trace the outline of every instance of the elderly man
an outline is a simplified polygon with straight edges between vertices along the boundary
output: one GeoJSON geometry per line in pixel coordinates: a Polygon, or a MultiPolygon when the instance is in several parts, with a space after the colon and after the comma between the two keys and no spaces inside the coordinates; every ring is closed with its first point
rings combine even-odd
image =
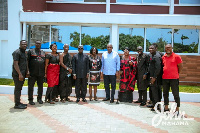
{"type": "Polygon", "coordinates": [[[45,74],[45,53],[42,49],[41,51],[41,41],[37,40],[36,42],[35,40],[35,48],[28,51],[28,65],[30,73],[30,77],[28,79],[28,96],[29,104],[31,105],[35,105],[35,103],[33,101],[33,95],[34,85],[37,80],[38,90],[37,102],[40,104],[43,104],[42,98],[43,90],[43,81],[45,74]]]}
{"type": "Polygon", "coordinates": [[[112,50],[113,48],[112,44],[108,44],[107,47],[107,51],[102,54],[102,62],[101,75],[103,75],[104,81],[104,85],[106,93],[106,98],[102,100],[105,101],[106,101],[110,100],[110,103],[113,103],[114,101],[114,96],[116,88],[116,76],[119,76],[120,64],[120,59],[118,53],[112,50]],[[111,82],[111,90],[112,88],[111,94],[111,101],[110,99],[110,89],[109,85],[111,82]]]}
{"type": "Polygon", "coordinates": [[[168,107],[169,103],[169,94],[170,86],[172,91],[176,104],[177,103],[176,111],[178,112],[179,110],[180,105],[179,88],[179,74],[182,70],[183,66],[181,57],[173,52],[172,53],[172,49],[173,49],[171,44],[167,44],[165,47],[166,54],[162,57],[164,67],[163,68],[163,73],[162,77],[163,79],[163,93],[165,109],[163,110],[168,111],[169,111],[168,107]]]}
{"type": "Polygon", "coordinates": [[[27,104],[24,104],[20,102],[21,92],[24,83],[25,77],[27,77],[29,76],[29,72],[27,66],[27,60],[25,51],[27,46],[27,42],[26,40],[22,40],[20,41],[20,45],[19,49],[15,50],[12,54],[13,58],[13,68],[12,75],[14,82],[15,86],[14,91],[14,100],[15,104],[14,108],[17,109],[25,109],[27,108],[27,104]]]}
{"type": "Polygon", "coordinates": [[[75,91],[77,99],[76,102],[78,103],[80,100],[81,97],[83,102],[87,102],[87,100],[85,99],[87,91],[87,83],[89,75],[89,58],[87,54],[83,54],[83,46],[81,45],[79,45],[78,48],[79,53],[74,55],[73,57],[72,64],[73,79],[77,80],[75,82],[75,91]]]}

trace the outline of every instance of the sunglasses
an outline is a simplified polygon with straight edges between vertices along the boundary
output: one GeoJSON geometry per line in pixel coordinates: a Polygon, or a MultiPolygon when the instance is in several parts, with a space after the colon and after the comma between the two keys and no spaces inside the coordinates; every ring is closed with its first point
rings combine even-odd
{"type": "Polygon", "coordinates": [[[84,49],[82,48],[77,48],[80,49],[84,49]]]}

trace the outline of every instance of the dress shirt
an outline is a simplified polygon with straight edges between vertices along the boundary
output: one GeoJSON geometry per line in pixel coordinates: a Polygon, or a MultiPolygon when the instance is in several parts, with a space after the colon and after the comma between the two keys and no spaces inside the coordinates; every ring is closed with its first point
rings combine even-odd
{"type": "Polygon", "coordinates": [[[102,56],[102,65],[101,72],[102,70],[103,74],[108,75],[115,75],[117,70],[118,72],[120,69],[120,60],[119,56],[117,52],[113,51],[111,53],[107,53],[109,52],[107,51],[103,53],[102,56]]]}

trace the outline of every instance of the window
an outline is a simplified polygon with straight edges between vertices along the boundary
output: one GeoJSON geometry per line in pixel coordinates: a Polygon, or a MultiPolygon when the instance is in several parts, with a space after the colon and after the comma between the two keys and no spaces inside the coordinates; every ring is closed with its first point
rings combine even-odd
{"type": "Polygon", "coordinates": [[[127,47],[131,50],[129,51],[137,51],[137,47],[140,46],[142,46],[144,49],[144,28],[119,28],[119,50],[122,50],[123,51],[125,47],[127,47]]]}
{"type": "Polygon", "coordinates": [[[64,44],[67,44],[73,47],[77,47],[76,48],[79,46],[80,38],[80,26],[52,26],[52,36],[51,34],[52,38],[52,41],[56,42],[60,42],[64,44]]]}
{"type": "Polygon", "coordinates": [[[171,33],[172,29],[167,29],[151,28],[147,28],[146,31],[146,51],[149,51],[149,46],[153,44],[154,43],[156,43],[158,46],[158,51],[163,52],[165,51],[165,45],[169,43],[171,44],[172,37],[170,36],[172,36],[171,33]]]}
{"type": "Polygon", "coordinates": [[[106,49],[108,42],[109,44],[110,36],[110,28],[104,27],[82,27],[82,33],[81,44],[83,45],[87,45],[84,49],[85,50],[90,50],[90,47],[89,46],[94,47],[95,47],[102,50],[105,49],[106,49]],[[88,46],[88,49],[87,47],[88,46]]]}
{"type": "Polygon", "coordinates": [[[106,0],[84,0],[84,2],[106,2],[106,0]]]}
{"type": "Polygon", "coordinates": [[[180,2],[180,4],[200,4],[200,0],[179,0],[180,2]]]}
{"type": "Polygon", "coordinates": [[[199,37],[199,30],[195,29],[174,29],[174,44],[173,48],[174,52],[179,53],[198,53],[199,37]]]}
{"type": "Polygon", "coordinates": [[[126,2],[139,3],[168,3],[168,0],[117,0],[117,2],[126,2]]]}
{"type": "Polygon", "coordinates": [[[0,30],[8,30],[8,5],[7,0],[0,0],[0,30]]]}
{"type": "MultiPolygon", "coordinates": [[[[50,28],[49,30],[50,26],[48,25],[27,25],[27,34],[28,48],[30,48],[30,47],[35,45],[35,41],[37,40],[41,40],[43,44],[44,43],[50,42],[49,41],[49,34],[50,28]]],[[[53,30],[51,31],[54,35],[55,37],[56,31],[57,30],[53,30]]]]}

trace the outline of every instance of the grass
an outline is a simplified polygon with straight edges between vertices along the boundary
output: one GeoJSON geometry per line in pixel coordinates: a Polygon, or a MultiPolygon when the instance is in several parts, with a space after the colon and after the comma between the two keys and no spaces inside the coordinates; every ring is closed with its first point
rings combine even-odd
{"type": "MultiPolygon", "coordinates": [[[[179,91],[181,92],[192,93],[200,93],[200,86],[192,86],[184,85],[180,85],[179,87],[179,91]]],[[[7,85],[14,86],[14,83],[12,79],[8,79],[0,78],[0,85],[7,85]]],[[[104,89],[104,85],[102,81],[99,86],[96,88],[100,89],[104,89]]],[[[24,86],[28,86],[28,80],[25,80],[24,85],[24,86]]],[[[117,83],[116,86],[116,90],[119,90],[119,83],[117,83]]],[[[42,84],[45,86],[43,87],[47,87],[48,86],[47,83],[42,84]]],[[[137,85],[136,83],[135,90],[137,90],[137,85]]],[[[35,88],[37,85],[38,84],[35,84],[35,88]]]]}

